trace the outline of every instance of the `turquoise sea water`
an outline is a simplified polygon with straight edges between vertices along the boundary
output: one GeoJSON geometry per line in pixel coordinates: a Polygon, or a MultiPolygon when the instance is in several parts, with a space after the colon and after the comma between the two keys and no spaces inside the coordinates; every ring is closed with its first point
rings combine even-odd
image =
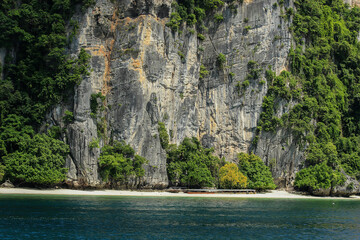
{"type": "Polygon", "coordinates": [[[360,239],[360,200],[289,200],[267,199],[191,198],[128,197],[70,196],[26,196],[0,195],[0,239],[145,239],[360,239]]]}

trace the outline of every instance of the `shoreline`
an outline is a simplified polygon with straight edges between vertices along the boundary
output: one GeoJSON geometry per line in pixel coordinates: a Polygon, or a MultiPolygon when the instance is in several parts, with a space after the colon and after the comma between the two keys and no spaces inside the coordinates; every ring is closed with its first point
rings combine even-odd
{"type": "Polygon", "coordinates": [[[44,195],[57,196],[61,195],[72,196],[122,196],[165,197],[190,197],[213,198],[257,198],[280,199],[331,199],[356,200],[360,200],[360,196],[340,197],[322,197],[307,195],[303,195],[292,193],[287,192],[282,190],[272,190],[268,192],[264,193],[248,194],[226,194],[222,193],[208,194],[200,194],[176,193],[172,193],[164,191],[142,191],[120,190],[84,190],[62,189],[42,189],[20,188],[0,188],[0,196],[11,195],[44,195]]]}

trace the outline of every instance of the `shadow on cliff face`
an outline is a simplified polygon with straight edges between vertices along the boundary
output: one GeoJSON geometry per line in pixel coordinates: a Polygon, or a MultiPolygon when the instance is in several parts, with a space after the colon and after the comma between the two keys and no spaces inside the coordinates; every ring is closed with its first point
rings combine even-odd
{"type": "Polygon", "coordinates": [[[135,18],[139,16],[140,15],[146,15],[150,14],[151,15],[155,15],[160,18],[169,18],[170,8],[168,5],[164,4],[157,6],[154,5],[153,1],[149,0],[134,0],[133,2],[132,0],[130,7],[126,11],[124,15],[126,17],[135,18]]]}

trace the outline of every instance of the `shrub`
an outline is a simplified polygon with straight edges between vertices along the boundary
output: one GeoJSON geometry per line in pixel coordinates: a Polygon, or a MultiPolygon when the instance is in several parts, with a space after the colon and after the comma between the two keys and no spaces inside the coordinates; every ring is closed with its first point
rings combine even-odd
{"type": "Polygon", "coordinates": [[[90,101],[90,106],[91,114],[92,112],[93,116],[96,116],[99,106],[98,98],[99,100],[100,98],[101,102],[104,102],[105,100],[105,96],[103,96],[101,92],[97,92],[99,93],[94,94],[96,93],[91,94],[90,101]]]}
{"type": "Polygon", "coordinates": [[[214,149],[207,149],[202,147],[198,139],[194,138],[185,138],[181,144],[178,147],[174,145],[169,145],[167,163],[167,169],[169,178],[171,185],[183,186],[192,188],[213,187],[217,185],[218,173],[219,168],[222,166],[222,161],[218,158],[212,155],[214,149]]]}
{"type": "Polygon", "coordinates": [[[224,19],[224,17],[220,14],[215,14],[214,17],[215,21],[219,23],[223,21],[224,19]]]}
{"type": "Polygon", "coordinates": [[[158,129],[160,141],[162,148],[166,150],[169,144],[169,136],[166,129],[165,124],[161,122],[158,122],[158,129]]]}
{"type": "Polygon", "coordinates": [[[182,62],[185,62],[185,56],[183,52],[179,51],[178,50],[178,54],[180,57],[182,62]]]}
{"type": "Polygon", "coordinates": [[[245,26],[244,30],[244,34],[246,34],[251,30],[251,26],[245,26]]]}
{"type": "Polygon", "coordinates": [[[224,54],[220,53],[219,53],[217,57],[217,65],[220,69],[224,69],[226,61],[226,56],[224,54]]]}
{"type": "Polygon", "coordinates": [[[138,155],[136,155],[134,149],[123,141],[119,142],[115,141],[112,145],[105,145],[101,150],[99,161],[99,167],[102,178],[105,182],[109,182],[113,184],[119,183],[128,185],[129,178],[134,177],[138,179],[138,183],[140,184],[140,179],[145,175],[145,171],[142,166],[144,164],[148,162],[146,159],[138,155]]]}
{"type": "Polygon", "coordinates": [[[3,180],[3,178],[5,174],[5,166],[0,164],[0,182],[4,181],[3,180]]]}
{"type": "Polygon", "coordinates": [[[182,19],[178,13],[176,12],[172,12],[170,18],[170,22],[166,23],[166,26],[170,27],[172,30],[176,32],[179,28],[180,24],[182,23],[182,19]]]}
{"type": "Polygon", "coordinates": [[[322,163],[303,169],[296,174],[295,182],[294,185],[300,190],[309,191],[311,192],[322,189],[328,189],[334,187],[334,186],[343,184],[345,181],[345,176],[339,172],[334,170],[325,163],[327,162],[322,162],[322,163]]]}
{"type": "Polygon", "coordinates": [[[69,124],[74,122],[75,119],[74,118],[73,112],[66,110],[65,112],[65,116],[63,118],[65,124],[69,124]]]}
{"type": "Polygon", "coordinates": [[[100,147],[99,144],[99,139],[94,139],[94,137],[90,143],[89,142],[89,147],[90,149],[99,148],[100,147]]]}
{"type": "Polygon", "coordinates": [[[197,37],[198,39],[202,41],[205,40],[205,36],[203,34],[199,33],[198,32],[197,37]]]}
{"type": "Polygon", "coordinates": [[[222,167],[220,168],[219,175],[219,183],[221,188],[233,189],[234,188],[246,188],[247,184],[247,177],[242,174],[239,170],[237,165],[234,163],[227,163],[222,167]]]}
{"type": "Polygon", "coordinates": [[[14,183],[26,183],[32,185],[36,185],[49,186],[60,183],[65,180],[65,176],[67,169],[63,168],[67,154],[69,153],[69,149],[67,145],[61,141],[52,138],[44,134],[38,134],[31,138],[26,139],[19,143],[21,144],[19,150],[5,157],[4,158],[6,169],[6,178],[8,178],[14,183]]]}
{"type": "Polygon", "coordinates": [[[242,84],[243,88],[245,88],[246,89],[250,84],[248,80],[245,80],[242,84]]]}
{"type": "Polygon", "coordinates": [[[263,162],[260,158],[252,153],[250,155],[245,153],[239,153],[238,155],[239,165],[239,169],[248,179],[248,187],[251,188],[259,190],[271,189],[275,189],[276,185],[274,184],[273,179],[271,173],[269,169],[263,162]]]}
{"type": "Polygon", "coordinates": [[[202,79],[206,77],[207,75],[208,77],[209,72],[204,65],[201,64],[200,66],[199,79],[202,79]]]}

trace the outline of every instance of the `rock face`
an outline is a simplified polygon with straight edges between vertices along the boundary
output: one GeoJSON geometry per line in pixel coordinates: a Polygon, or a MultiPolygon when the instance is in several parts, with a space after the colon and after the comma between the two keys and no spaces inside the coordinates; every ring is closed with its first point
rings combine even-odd
{"type": "Polygon", "coordinates": [[[5,181],[5,182],[0,185],[1,188],[14,188],[14,185],[8,180],[5,181]]]}
{"type": "MultiPolygon", "coordinates": [[[[236,153],[254,150],[267,164],[272,166],[274,176],[283,182],[291,181],[292,175],[303,159],[301,151],[292,142],[292,135],[285,131],[263,134],[256,149],[250,148],[261,111],[262,100],[268,90],[263,73],[270,66],[278,74],[286,68],[287,56],[291,43],[291,38],[288,28],[291,20],[281,17],[280,7],[274,7],[275,0],[257,0],[240,2],[232,8],[227,4],[217,12],[224,16],[224,20],[218,24],[210,15],[204,24],[208,30],[203,41],[199,40],[191,27],[186,27],[175,33],[165,25],[171,12],[171,0],[146,1],[142,0],[113,1],[97,0],[96,5],[83,14],[79,14],[73,18],[80,22],[79,33],[70,50],[75,54],[82,48],[91,54],[91,75],[82,82],[75,90],[75,97],[71,104],[54,109],[49,116],[52,121],[61,122],[61,116],[66,109],[74,112],[75,122],[67,127],[67,140],[71,149],[71,156],[67,161],[69,180],[94,185],[101,184],[98,168],[99,148],[91,149],[88,144],[98,138],[101,146],[110,139],[124,140],[134,148],[137,153],[149,160],[146,170],[145,183],[146,187],[165,187],[168,183],[166,168],[166,153],[161,147],[158,135],[158,122],[164,122],[170,136],[170,142],[178,144],[186,137],[198,137],[205,147],[214,147],[215,153],[229,161],[236,161],[236,153]],[[96,116],[91,116],[90,101],[91,95],[100,92],[105,96],[104,107],[96,116]],[[248,87],[241,87],[249,72],[248,61],[255,61],[261,71],[260,77],[249,81],[248,87]],[[199,71],[202,63],[210,73],[205,78],[199,79],[199,71]],[[226,60],[222,69],[217,62],[218,54],[225,54],[226,60]]],[[[285,1],[286,7],[292,7],[293,1],[285,1]]]]}
{"type": "Polygon", "coordinates": [[[360,0],[344,0],[344,2],[349,4],[351,6],[360,6],[360,0]]]}

